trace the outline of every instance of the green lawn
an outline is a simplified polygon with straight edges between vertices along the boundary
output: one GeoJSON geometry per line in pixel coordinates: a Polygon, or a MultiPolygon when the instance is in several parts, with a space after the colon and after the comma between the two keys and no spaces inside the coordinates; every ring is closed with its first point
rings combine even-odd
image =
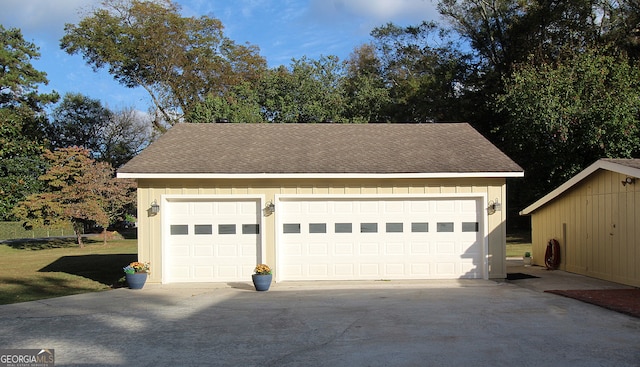
{"type": "MultiPolygon", "coordinates": [[[[123,275],[122,268],[132,261],[137,260],[137,239],[111,240],[105,247],[100,239],[86,239],[86,246],[82,249],[71,239],[53,239],[37,241],[12,242],[8,244],[0,244],[0,304],[8,304],[110,289],[118,286],[123,275]]],[[[517,233],[507,235],[506,257],[522,257],[524,253],[531,250],[530,233],[517,233]]]]}
{"type": "Polygon", "coordinates": [[[530,232],[518,232],[507,234],[506,245],[506,257],[522,257],[525,252],[531,252],[532,245],[531,242],[531,236],[530,232]]]}
{"type": "Polygon", "coordinates": [[[100,239],[87,239],[85,248],[79,248],[72,239],[50,239],[41,241],[25,241],[0,244],[0,304],[8,304],[96,291],[106,290],[118,285],[124,274],[122,268],[132,261],[137,260],[137,239],[111,240],[105,246],[100,239]]]}

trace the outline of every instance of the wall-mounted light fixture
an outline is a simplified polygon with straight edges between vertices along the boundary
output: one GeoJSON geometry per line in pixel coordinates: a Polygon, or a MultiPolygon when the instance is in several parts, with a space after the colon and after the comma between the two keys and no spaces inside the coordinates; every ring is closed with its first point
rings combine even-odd
{"type": "Polygon", "coordinates": [[[275,211],[275,205],[272,201],[268,201],[265,206],[263,210],[264,215],[267,216],[268,216],[274,213],[275,211]]]}
{"type": "Polygon", "coordinates": [[[154,216],[158,214],[160,210],[160,207],[156,200],[154,200],[151,204],[149,210],[148,208],[149,215],[154,216]]]}
{"type": "Polygon", "coordinates": [[[632,177],[626,177],[625,180],[624,180],[621,182],[623,186],[626,186],[628,184],[634,184],[636,180],[636,178],[632,177]]]}
{"type": "Polygon", "coordinates": [[[501,208],[502,204],[500,203],[498,198],[495,198],[497,199],[488,202],[488,206],[487,209],[488,215],[492,215],[493,214],[497,211],[501,211],[501,208]]]}

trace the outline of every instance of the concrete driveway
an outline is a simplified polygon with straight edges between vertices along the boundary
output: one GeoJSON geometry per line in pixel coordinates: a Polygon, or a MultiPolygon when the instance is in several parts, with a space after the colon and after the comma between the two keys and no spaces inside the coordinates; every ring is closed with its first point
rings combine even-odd
{"type": "Polygon", "coordinates": [[[55,348],[56,366],[413,366],[640,366],[640,319],[635,318],[570,299],[506,283],[482,280],[446,281],[429,281],[284,283],[273,285],[269,292],[256,292],[249,283],[192,285],[148,285],[142,290],[123,289],[17,304],[0,306],[0,348],[55,348]]]}

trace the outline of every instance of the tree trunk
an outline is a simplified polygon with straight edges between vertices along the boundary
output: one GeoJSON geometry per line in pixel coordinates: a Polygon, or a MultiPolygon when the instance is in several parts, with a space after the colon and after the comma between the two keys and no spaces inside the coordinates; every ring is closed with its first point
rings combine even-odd
{"type": "Polygon", "coordinates": [[[80,232],[76,232],[77,241],[80,248],[84,248],[84,244],[82,238],[82,233],[80,232]]]}
{"type": "Polygon", "coordinates": [[[84,248],[84,244],[82,240],[83,228],[83,224],[74,221],[73,226],[74,232],[76,236],[77,242],[80,248],[84,248]]]}
{"type": "Polygon", "coordinates": [[[107,245],[107,237],[108,233],[106,227],[107,226],[103,227],[103,245],[107,245]]]}

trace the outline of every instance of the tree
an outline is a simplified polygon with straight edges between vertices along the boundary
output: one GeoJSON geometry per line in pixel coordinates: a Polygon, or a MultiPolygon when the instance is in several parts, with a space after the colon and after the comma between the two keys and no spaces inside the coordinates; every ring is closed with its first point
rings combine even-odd
{"type": "Polygon", "coordinates": [[[101,101],[79,94],[68,93],[64,96],[63,100],[53,111],[47,130],[47,134],[51,148],[56,149],[77,146],[87,148],[96,160],[106,162],[117,168],[125,163],[137,154],[152,141],[153,137],[150,121],[142,114],[137,112],[131,107],[116,111],[112,111],[102,106],[101,101]]]}
{"type": "Polygon", "coordinates": [[[52,149],[63,148],[74,146],[83,147],[96,154],[100,151],[100,147],[102,143],[103,131],[108,124],[112,117],[112,113],[108,109],[104,108],[99,100],[90,98],[81,94],[71,93],[67,93],[63,98],[61,103],[54,109],[51,117],[51,121],[48,127],[48,137],[52,149]]]}
{"type": "Polygon", "coordinates": [[[144,1],[138,0],[105,0],[100,8],[85,16],[77,25],[69,24],[65,26],[65,35],[61,40],[61,48],[70,54],[81,53],[89,65],[97,69],[107,66],[114,78],[127,87],[143,87],[150,95],[154,103],[156,116],[153,124],[161,131],[179,121],[209,94],[224,95],[230,87],[246,82],[255,84],[266,67],[266,62],[258,53],[258,48],[250,45],[238,45],[223,35],[223,26],[219,20],[205,16],[198,18],[180,16],[178,5],[169,0],[144,1]]]}
{"type": "MultiPolygon", "coordinates": [[[[125,209],[133,203],[135,190],[134,182],[114,178],[114,172],[110,165],[104,162],[97,162],[90,158],[90,153],[87,149],[74,147],[44,152],[44,157],[50,164],[49,168],[39,179],[43,184],[45,188],[44,192],[31,195],[14,207],[14,214],[24,222],[25,226],[55,227],[71,222],[80,247],[84,247],[82,236],[87,225],[96,224],[102,226],[105,232],[110,223],[124,219],[125,209]]],[[[104,239],[106,243],[106,234],[104,239]]]]}
{"type": "Polygon", "coordinates": [[[312,60],[305,57],[292,60],[292,64],[289,68],[282,66],[268,71],[260,86],[260,103],[263,109],[264,119],[269,122],[286,123],[303,123],[332,121],[337,122],[344,121],[343,117],[345,103],[342,88],[342,80],[344,73],[343,65],[336,56],[323,56],[316,60],[312,60]]]}
{"type": "Polygon", "coordinates": [[[497,108],[508,116],[509,122],[497,130],[506,147],[513,157],[524,166],[527,173],[526,183],[533,197],[538,197],[567,180],[587,166],[602,157],[621,158],[631,158],[640,154],[640,69],[623,56],[611,56],[604,50],[589,50],[556,63],[539,64],[535,62],[519,64],[514,73],[506,82],[507,87],[505,93],[499,96],[497,108]]]}
{"type": "Polygon", "coordinates": [[[386,86],[382,73],[382,67],[381,62],[377,56],[373,45],[368,44],[355,49],[346,62],[346,67],[347,71],[343,81],[346,104],[345,109],[346,119],[351,122],[377,122],[388,121],[390,118],[384,114],[391,108],[389,106],[392,102],[390,95],[389,90],[386,86]]]}
{"type": "Polygon", "coordinates": [[[392,102],[387,105],[385,113],[391,121],[412,122],[441,121],[450,121],[459,118],[460,90],[467,84],[468,74],[467,56],[456,48],[452,40],[448,39],[447,33],[439,31],[435,24],[424,22],[417,26],[399,27],[391,23],[374,29],[371,33],[374,38],[382,77],[392,102]]]}
{"type": "Polygon", "coordinates": [[[109,120],[103,128],[101,135],[101,141],[98,151],[98,160],[109,164],[116,169],[123,165],[139,153],[154,140],[155,134],[149,121],[149,116],[141,113],[132,107],[124,108],[119,110],[111,111],[109,120]]]}
{"type": "Polygon", "coordinates": [[[223,120],[230,122],[253,123],[263,122],[262,109],[258,99],[258,91],[246,82],[240,85],[232,87],[225,95],[213,94],[207,95],[203,102],[197,103],[194,107],[185,117],[186,121],[192,123],[210,123],[223,120]]]}
{"type": "Polygon", "coordinates": [[[43,94],[38,92],[38,85],[47,83],[46,74],[38,71],[31,65],[31,60],[39,58],[40,54],[34,43],[26,42],[18,29],[6,29],[0,25],[0,220],[11,219],[11,208],[26,196],[39,190],[38,176],[45,166],[41,156],[45,142],[43,128],[45,120],[45,106],[56,101],[58,97],[57,93],[43,94]]]}

